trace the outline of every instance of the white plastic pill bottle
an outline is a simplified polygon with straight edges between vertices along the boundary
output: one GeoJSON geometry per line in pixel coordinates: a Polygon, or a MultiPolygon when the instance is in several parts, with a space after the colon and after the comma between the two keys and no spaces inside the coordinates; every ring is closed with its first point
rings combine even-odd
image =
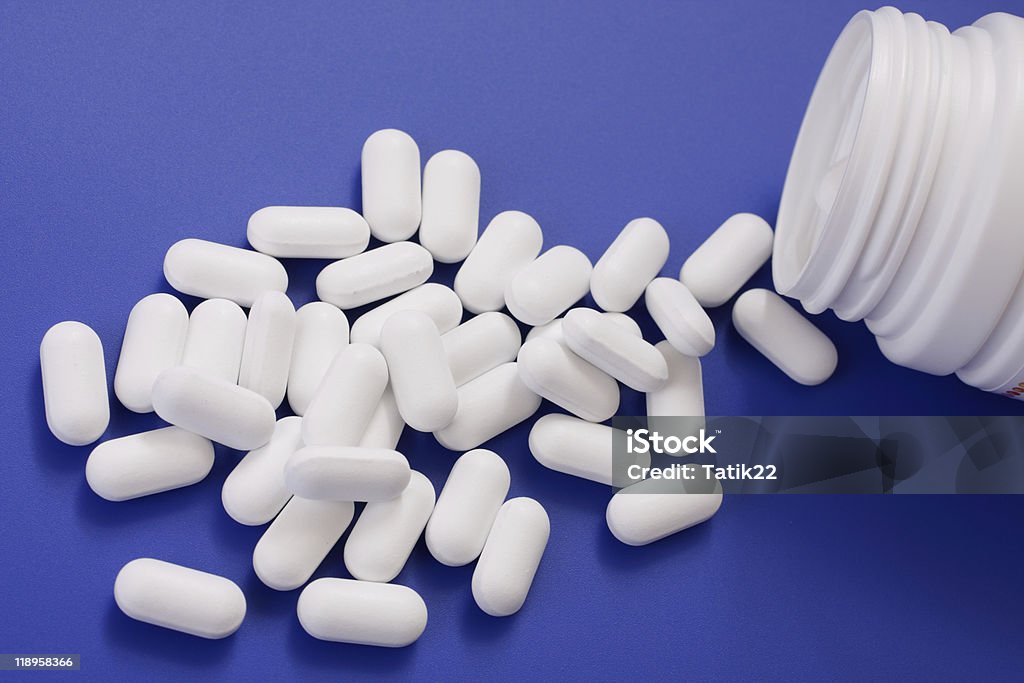
{"type": "Polygon", "coordinates": [[[898,364],[936,375],[956,374],[968,385],[1020,399],[1024,396],[1024,42],[1024,18],[993,13],[955,31],[911,13],[888,7],[856,14],[838,38],[819,77],[804,118],[790,164],[779,210],[773,257],[773,277],[778,292],[798,299],[811,314],[831,308],[840,319],[865,321],[886,357],[898,364]]]}

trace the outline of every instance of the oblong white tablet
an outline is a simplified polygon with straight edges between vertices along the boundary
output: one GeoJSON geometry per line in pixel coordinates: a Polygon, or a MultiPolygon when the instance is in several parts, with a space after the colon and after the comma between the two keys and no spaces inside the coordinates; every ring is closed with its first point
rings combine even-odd
{"type": "Polygon", "coordinates": [[[243,307],[250,307],[259,295],[267,291],[286,291],[289,277],[282,264],[272,257],[257,252],[203,240],[189,238],[177,242],[169,248],[165,256],[163,267],[165,278],[174,289],[182,293],[206,299],[223,298],[231,300],[243,307]]]}
{"type": "Polygon", "coordinates": [[[475,560],[481,552],[498,511],[507,495],[510,484],[509,469],[502,458],[491,450],[477,449],[465,453],[456,461],[440,494],[425,530],[426,545],[435,559],[448,566],[463,566],[475,560]]]}
{"type": "Polygon", "coordinates": [[[582,298],[588,292],[592,267],[589,259],[580,250],[564,245],[553,247],[525,266],[509,281],[505,293],[505,302],[512,315],[525,324],[537,326],[550,322],[582,298]]]}
{"type": "Polygon", "coordinates": [[[590,287],[595,303],[606,311],[622,312],[631,309],[643,294],[646,287],[659,273],[669,256],[669,239],[665,230],[656,220],[649,218],[638,218],[628,223],[596,263],[590,281],[590,287]]]}
{"type": "Polygon", "coordinates": [[[739,213],[730,217],[687,258],[680,271],[679,278],[702,306],[707,308],[721,306],[740,290],[743,286],[770,258],[773,246],[773,230],[760,216],[748,213],[739,213]]]}
{"type": "Polygon", "coordinates": [[[107,428],[110,415],[102,344],[94,331],[83,323],[66,320],[53,326],[45,334],[40,345],[40,363],[46,420],[50,430],[56,438],[67,444],[75,446],[87,445],[97,440],[107,428]]]}
{"type": "MultiPolygon", "coordinates": [[[[527,334],[525,341],[530,341],[539,337],[548,338],[564,344],[563,327],[564,316],[541,326],[533,327],[527,334]]],[[[634,319],[624,313],[616,312],[604,312],[600,314],[619,325],[636,337],[642,337],[642,331],[634,319]]]]}
{"type": "Polygon", "coordinates": [[[424,283],[433,272],[433,260],[430,253],[424,247],[412,242],[398,242],[382,246],[352,257],[330,264],[321,271],[316,280],[318,298],[342,309],[354,308],[407,291],[424,283]]]}
{"type": "Polygon", "coordinates": [[[304,630],[310,635],[320,640],[383,647],[405,647],[416,641],[424,631],[428,618],[426,605],[417,592],[405,586],[334,578],[321,578],[309,584],[299,596],[297,607],[298,618],[304,630]]]}
{"type": "Polygon", "coordinates": [[[753,289],[745,292],[736,300],[732,313],[733,323],[740,335],[769,360],[793,380],[803,385],[818,385],[828,379],[833,373],[837,365],[837,351],[831,340],[807,319],[775,293],[764,289],[753,289]]]}
{"type": "Polygon", "coordinates": [[[432,432],[449,424],[454,417],[458,406],[457,392],[438,329],[428,315],[419,311],[400,311],[389,318],[382,329],[380,340],[380,348],[387,362],[390,381],[402,419],[412,428],[422,432],[432,432]]]}
{"type": "Polygon", "coordinates": [[[659,328],[673,347],[682,354],[698,357],[705,355],[715,346],[715,330],[709,317],[689,290],[678,280],[663,277],[654,279],[648,286],[645,295],[645,300],[648,311],[659,328]]]}
{"type": "Polygon", "coordinates": [[[232,383],[237,383],[247,324],[247,316],[239,305],[227,299],[208,299],[197,305],[190,316],[185,344],[180,363],[232,383]]]}
{"type": "Polygon", "coordinates": [[[372,235],[383,242],[394,242],[409,239],[416,231],[421,221],[421,178],[419,149],[413,138],[403,131],[392,129],[383,129],[371,134],[363,144],[361,160],[362,204],[363,215],[369,225],[372,235]]]}
{"type": "Polygon", "coordinates": [[[681,416],[704,417],[704,403],[701,362],[699,358],[685,355],[678,352],[666,340],[658,343],[655,347],[665,359],[668,370],[668,381],[659,388],[647,393],[646,398],[647,416],[681,416]]]}
{"type": "Polygon", "coordinates": [[[528,442],[531,453],[540,464],[552,470],[611,486],[622,486],[633,481],[628,478],[627,467],[635,464],[645,468],[650,465],[650,454],[635,454],[629,461],[615,462],[613,455],[613,441],[616,430],[609,426],[590,422],[569,415],[549,414],[540,418],[531,429],[528,442]]]}
{"type": "MultiPolygon", "coordinates": [[[[610,531],[619,541],[632,546],[646,545],[703,522],[713,516],[721,506],[723,496],[720,484],[714,481],[714,489],[708,492],[688,492],[686,485],[662,479],[648,479],[631,485],[613,495],[606,509],[606,521],[610,531]]],[[[709,482],[699,482],[706,487],[709,482]]]]}
{"type": "Polygon", "coordinates": [[[405,423],[402,419],[392,390],[389,384],[382,395],[370,419],[358,445],[362,447],[395,450],[405,427],[405,423]]]}
{"type": "Polygon", "coordinates": [[[459,387],[459,408],[451,423],[433,434],[438,442],[447,449],[455,451],[468,451],[480,445],[532,416],[540,406],[541,397],[529,389],[521,380],[517,362],[510,362],[493,369],[459,387]]]}
{"type": "Polygon", "coordinates": [[[427,161],[423,173],[422,218],[419,235],[420,242],[440,263],[454,263],[464,260],[476,244],[479,225],[479,212],[481,179],[478,166],[470,156],[458,150],[444,150],[435,154],[427,161]]]}
{"type": "Polygon", "coordinates": [[[180,363],[189,323],[189,315],[183,304],[176,297],[162,293],[146,296],[136,304],[130,312],[114,377],[114,392],[123,406],[136,413],[152,412],[152,388],[156,378],[163,371],[180,363]]]}
{"type": "Polygon", "coordinates": [[[577,355],[633,389],[644,392],[651,391],[663,386],[668,379],[668,369],[665,360],[653,345],[634,335],[622,325],[591,309],[579,308],[568,311],[564,319],[563,332],[567,345],[577,355]]]}
{"type": "Polygon", "coordinates": [[[247,227],[247,239],[254,249],[268,255],[281,258],[341,259],[355,255],[365,250],[369,242],[370,230],[366,221],[356,212],[348,208],[334,207],[270,206],[259,209],[250,216],[247,227]]]}
{"type": "Polygon", "coordinates": [[[434,506],[435,492],[429,480],[419,472],[413,471],[405,489],[396,498],[367,503],[352,529],[344,549],[345,566],[354,578],[365,581],[389,582],[400,573],[427,523],[434,506]]]}
{"type": "Polygon", "coordinates": [[[230,517],[239,523],[252,526],[261,525],[271,521],[287,503],[292,494],[285,485],[284,468],[290,456],[302,446],[301,433],[301,417],[289,416],[277,421],[271,440],[266,445],[251,451],[242,458],[224,481],[221,498],[223,507],[230,517]]]}
{"type": "Polygon", "coordinates": [[[354,504],[349,501],[312,500],[293,496],[262,535],[253,552],[253,568],[261,582],[271,588],[281,591],[293,590],[305,584],[348,527],[354,515],[354,504]]]}
{"type": "Polygon", "coordinates": [[[154,384],[153,402],[156,413],[167,422],[234,449],[251,450],[267,443],[273,434],[276,417],[274,409],[264,397],[252,391],[188,367],[178,366],[162,373],[154,384]]]}
{"type": "Polygon", "coordinates": [[[448,364],[456,386],[460,386],[490,370],[504,363],[515,360],[522,343],[521,333],[514,320],[505,314],[491,311],[480,314],[444,334],[441,338],[448,364]]]}
{"type": "Polygon", "coordinates": [[[349,325],[346,315],[336,307],[325,302],[315,301],[300,307],[296,313],[295,334],[288,379],[287,394],[289,405],[297,415],[304,415],[313,397],[335,356],[349,342],[349,325]]]}
{"type": "Polygon", "coordinates": [[[115,602],[124,614],[135,620],[209,639],[220,639],[233,634],[240,626],[246,614],[246,600],[240,588],[232,581],[224,577],[151,558],[138,558],[124,565],[117,575],[114,585],[115,602]]]}
{"type": "Polygon", "coordinates": [[[344,347],[336,354],[306,410],[302,425],[304,444],[311,446],[324,445],[353,446],[359,443],[388,383],[388,370],[384,358],[377,349],[366,344],[354,343],[344,347]]]}
{"type": "Polygon", "coordinates": [[[353,323],[351,331],[351,341],[370,344],[376,347],[379,343],[380,332],[387,319],[396,312],[407,310],[419,310],[429,315],[442,334],[456,327],[461,321],[463,311],[461,302],[452,289],[437,283],[425,283],[365,313],[353,323]]]}
{"type": "Polygon", "coordinates": [[[107,441],[94,448],[86,463],[86,479],[91,489],[99,496],[110,501],[122,501],[183,487],[199,482],[207,476],[214,464],[214,447],[208,439],[172,426],[107,441]]]}
{"type": "Polygon", "coordinates": [[[564,345],[550,339],[539,338],[528,342],[522,346],[518,358],[518,363],[520,379],[531,391],[582,418],[594,422],[601,422],[610,418],[618,408],[620,399],[619,387],[616,381],[606,373],[579,357],[564,345]]]}
{"type": "Polygon", "coordinates": [[[285,293],[271,291],[261,295],[253,305],[249,316],[239,373],[238,384],[265,397],[275,409],[283,402],[287,387],[296,327],[296,310],[285,293]]]}
{"type": "Polygon", "coordinates": [[[487,614],[498,617],[514,614],[522,607],[532,584],[550,535],[550,524],[548,516],[542,505],[534,499],[522,497],[507,500],[498,512],[473,574],[472,581],[472,592],[476,603],[487,614]]]}
{"type": "Polygon", "coordinates": [[[495,216],[484,231],[456,275],[453,286],[467,311],[475,313],[499,310],[505,306],[505,291],[508,284],[521,269],[536,259],[542,247],[543,237],[539,224],[528,214],[518,211],[505,211],[495,216]]]}
{"type": "Polygon", "coordinates": [[[402,454],[392,450],[360,447],[309,446],[296,450],[289,458],[284,469],[285,487],[294,494],[306,498],[320,500],[376,501],[390,500],[401,494],[409,482],[410,470],[408,462],[402,454]]]}

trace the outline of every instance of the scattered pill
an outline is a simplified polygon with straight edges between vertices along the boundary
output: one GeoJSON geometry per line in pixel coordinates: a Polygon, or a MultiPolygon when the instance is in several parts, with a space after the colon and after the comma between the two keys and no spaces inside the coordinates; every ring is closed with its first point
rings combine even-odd
{"type": "Polygon", "coordinates": [[[376,348],[363,343],[353,343],[342,348],[333,360],[308,406],[302,421],[303,441],[308,446],[326,445],[349,446],[357,445],[366,430],[367,426],[388,383],[388,370],[384,358],[376,348]]]}
{"type": "Polygon", "coordinates": [[[121,404],[136,413],[152,412],[152,388],[156,378],[163,371],[179,364],[183,352],[189,321],[189,315],[183,304],[176,298],[168,294],[159,293],[146,296],[135,305],[130,312],[114,378],[114,392],[121,404]]]}
{"type": "Polygon", "coordinates": [[[94,448],[86,463],[86,479],[91,489],[99,496],[110,501],[123,501],[187,486],[199,482],[207,476],[214,464],[214,447],[208,439],[172,426],[110,440],[100,444],[94,448]]]}
{"type": "Polygon", "coordinates": [[[255,250],[274,257],[283,258],[338,259],[354,256],[365,250],[370,239],[370,230],[366,221],[356,212],[348,208],[332,207],[270,206],[258,210],[249,217],[247,228],[248,241],[255,250]]]}
{"type": "Polygon", "coordinates": [[[170,285],[179,292],[205,299],[222,298],[231,300],[243,307],[250,307],[259,295],[267,291],[286,291],[289,278],[282,264],[272,257],[257,252],[208,241],[190,238],[181,240],[170,247],[165,255],[163,268],[165,277],[170,285]]]}
{"type": "Polygon", "coordinates": [[[594,266],[590,281],[590,287],[595,303],[606,311],[622,312],[631,309],[643,294],[646,287],[657,275],[667,260],[669,253],[669,238],[663,227],[656,221],[650,218],[639,218],[629,222],[623,229],[594,266]]]}
{"type": "Polygon", "coordinates": [[[402,454],[394,450],[359,447],[329,446],[307,446],[294,452],[287,461],[284,470],[285,487],[294,494],[306,498],[318,500],[379,501],[393,499],[400,494],[408,484],[410,473],[408,461],[402,454]]]}
{"type": "Polygon", "coordinates": [[[505,293],[506,305],[514,317],[526,324],[536,326],[550,322],[582,298],[588,291],[592,267],[588,258],[580,250],[564,245],[553,247],[525,266],[509,281],[505,293]]]}
{"type": "Polygon", "coordinates": [[[449,424],[454,417],[458,406],[458,395],[438,329],[430,317],[419,311],[401,311],[391,316],[382,328],[379,346],[387,362],[391,384],[403,421],[417,431],[432,432],[449,424]]]}
{"type": "Polygon", "coordinates": [[[421,220],[421,178],[419,149],[413,138],[403,131],[392,129],[378,130],[368,137],[363,146],[361,160],[362,203],[363,213],[373,236],[384,242],[394,242],[408,239],[416,232],[421,220]]]}
{"type": "Polygon", "coordinates": [[[678,352],[665,340],[655,346],[666,362],[668,370],[668,381],[661,387],[647,393],[646,398],[647,416],[679,416],[704,417],[704,403],[701,362],[699,358],[685,355],[678,352]]]}
{"type": "Polygon", "coordinates": [[[296,312],[289,298],[284,293],[271,291],[263,294],[254,302],[249,316],[239,373],[238,384],[265,397],[275,409],[283,402],[287,387],[296,327],[296,312]]]}
{"type": "MultiPolygon", "coordinates": [[[[529,450],[541,465],[556,471],[608,485],[622,486],[631,483],[627,470],[630,465],[650,467],[650,455],[638,454],[617,462],[613,456],[613,446],[616,430],[609,426],[597,424],[568,415],[558,414],[547,414],[535,422],[529,434],[529,450]]],[[[624,445],[626,436],[620,433],[624,445]]]]}
{"type": "Polygon", "coordinates": [[[370,419],[358,445],[362,447],[395,450],[404,430],[405,424],[400,415],[393,391],[389,385],[382,395],[370,419]]]}
{"type": "Polygon", "coordinates": [[[237,383],[246,333],[247,319],[245,312],[235,303],[226,299],[208,299],[197,305],[189,318],[188,331],[180,363],[232,383],[237,383]]]}
{"type": "Polygon", "coordinates": [[[451,423],[433,434],[438,442],[447,449],[454,451],[467,451],[475,448],[532,416],[540,406],[541,398],[522,382],[517,362],[509,362],[489,371],[459,387],[459,407],[451,423]]]}
{"type": "Polygon", "coordinates": [[[419,310],[429,315],[442,334],[456,327],[461,321],[463,311],[461,302],[452,289],[436,283],[425,283],[369,311],[361,316],[353,323],[351,331],[351,341],[378,346],[382,327],[389,317],[395,313],[406,310],[419,310]]]}
{"type": "Polygon", "coordinates": [[[301,417],[289,416],[277,421],[272,437],[267,444],[246,454],[225,479],[221,496],[223,507],[230,517],[241,524],[252,526],[261,525],[271,521],[287,503],[292,495],[285,485],[284,468],[290,456],[302,446],[301,433],[301,417]]]}
{"type": "Polygon", "coordinates": [[[657,278],[648,285],[645,296],[645,300],[648,311],[658,327],[672,346],[678,351],[686,355],[698,357],[705,355],[715,346],[715,331],[710,319],[695,298],[683,284],[673,278],[657,278]]]}
{"type": "Polygon", "coordinates": [[[626,487],[613,495],[606,509],[606,520],[610,531],[619,541],[632,546],[645,545],[701,523],[711,518],[720,508],[723,496],[720,483],[697,479],[689,483],[659,479],[647,479],[626,487]],[[708,492],[703,492],[696,487],[708,488],[708,492]]]}
{"type": "Polygon", "coordinates": [[[294,341],[288,378],[287,395],[290,407],[296,415],[304,415],[313,397],[335,356],[349,341],[349,323],[344,313],[336,307],[325,302],[315,301],[300,307],[296,314],[294,341]]]}
{"type": "MultiPolygon", "coordinates": [[[[563,327],[564,317],[554,320],[544,325],[533,327],[527,335],[525,341],[530,341],[536,338],[548,338],[564,344],[563,327]]],[[[602,312],[602,316],[617,323],[636,337],[642,337],[642,332],[638,324],[626,314],[618,312],[602,312]]],[[[570,312],[577,309],[570,309],[570,312]]]]}
{"type": "Polygon", "coordinates": [[[495,216],[481,235],[479,240],[456,275],[453,288],[460,298],[466,310],[476,313],[499,310],[505,306],[505,291],[508,284],[521,269],[536,259],[542,247],[543,238],[541,228],[531,216],[519,211],[505,211],[495,216]]]}
{"type": "Polygon", "coordinates": [[[594,422],[601,422],[610,418],[618,408],[620,399],[619,387],[616,381],[606,373],[579,357],[564,345],[550,339],[539,338],[528,342],[522,346],[518,358],[519,373],[522,381],[531,391],[582,418],[594,422]]]}
{"type": "Polygon", "coordinates": [[[310,635],[321,640],[382,647],[405,647],[416,641],[425,629],[427,621],[427,608],[419,594],[406,586],[333,578],[321,578],[309,584],[299,596],[297,607],[298,618],[304,630],[310,635]]]}
{"type": "Polygon", "coordinates": [[[464,260],[476,245],[479,225],[480,185],[480,172],[476,162],[468,155],[458,150],[443,150],[433,155],[426,163],[423,174],[422,217],[419,234],[420,243],[427,248],[436,260],[442,263],[455,263],[464,260]]]}
{"type": "Polygon", "coordinates": [[[504,363],[515,360],[521,345],[522,338],[520,330],[514,320],[505,314],[496,312],[486,312],[472,318],[466,322],[447,332],[441,338],[448,364],[456,386],[460,386],[494,368],[504,363]]]}
{"type": "Polygon", "coordinates": [[[511,615],[519,611],[524,603],[531,586],[549,538],[550,524],[546,511],[536,500],[524,497],[507,500],[499,510],[472,576],[472,594],[477,605],[487,614],[498,617],[511,615]]]}
{"type": "Polygon", "coordinates": [[[46,420],[50,430],[56,438],[67,444],[75,446],[87,445],[99,439],[108,426],[110,415],[102,344],[94,331],[83,323],[72,321],[65,321],[52,326],[44,336],[40,346],[40,363],[46,420]]]}
{"type": "Polygon", "coordinates": [[[568,347],[579,356],[629,387],[642,392],[652,391],[664,385],[668,378],[668,370],[665,360],[655,347],[641,338],[631,334],[630,330],[592,309],[578,308],[569,311],[564,318],[563,333],[568,347]]]}
{"type": "Polygon", "coordinates": [[[433,272],[434,262],[429,251],[418,244],[404,241],[385,245],[346,259],[334,262],[323,269],[316,279],[317,294],[320,299],[345,310],[365,305],[407,291],[424,283],[433,272]]]}
{"type": "Polygon", "coordinates": [[[773,230],[761,217],[748,213],[740,213],[730,217],[695,251],[685,261],[680,271],[679,278],[703,307],[719,307],[734,296],[742,287],[770,258],[773,246],[773,230]]]}

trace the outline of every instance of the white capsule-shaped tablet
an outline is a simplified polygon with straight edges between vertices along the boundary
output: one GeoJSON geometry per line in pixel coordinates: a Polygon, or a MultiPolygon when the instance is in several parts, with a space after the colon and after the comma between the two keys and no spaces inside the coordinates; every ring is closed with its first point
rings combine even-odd
{"type": "Polygon", "coordinates": [[[668,381],[659,388],[647,393],[646,398],[647,416],[681,416],[704,417],[704,403],[701,362],[699,358],[685,355],[678,352],[665,340],[655,346],[665,360],[668,371],[668,381]]]}
{"type": "Polygon", "coordinates": [[[559,245],[552,248],[524,267],[510,280],[505,292],[505,302],[512,315],[523,323],[534,326],[546,324],[561,314],[582,298],[588,291],[592,267],[588,258],[580,250],[564,245],[559,245]]]}
{"type": "Polygon", "coordinates": [[[349,325],[346,315],[336,307],[328,303],[316,301],[302,306],[296,313],[294,341],[288,378],[287,395],[290,408],[298,415],[304,415],[313,397],[335,356],[349,342],[349,325]]]}
{"type": "Polygon", "coordinates": [[[67,444],[75,446],[87,445],[97,440],[107,428],[110,415],[102,344],[94,331],[83,323],[66,320],[51,327],[44,336],[40,346],[40,362],[46,420],[50,430],[56,438],[67,444]]]}
{"type": "Polygon", "coordinates": [[[261,294],[267,291],[286,291],[289,278],[282,264],[272,257],[257,252],[203,240],[189,238],[177,242],[169,248],[165,256],[163,267],[165,278],[174,289],[182,293],[206,299],[213,298],[223,298],[231,300],[243,307],[250,307],[261,294]]]}
{"type": "Polygon", "coordinates": [[[400,413],[406,424],[420,432],[431,432],[446,426],[454,418],[458,405],[457,392],[439,332],[429,316],[419,311],[401,311],[391,316],[381,330],[380,348],[387,362],[390,381],[400,413]]]}
{"type": "Polygon", "coordinates": [[[397,446],[406,423],[402,420],[393,391],[389,385],[382,395],[370,419],[358,445],[362,447],[395,450],[397,446]]]}
{"type": "Polygon", "coordinates": [[[252,526],[261,525],[271,521],[287,503],[292,495],[285,485],[284,468],[290,456],[302,447],[301,432],[301,418],[293,415],[278,420],[270,441],[265,445],[246,454],[226,478],[223,485],[221,498],[223,507],[230,517],[239,523],[252,526]]]}
{"type": "Polygon", "coordinates": [[[550,339],[541,338],[526,342],[521,349],[518,358],[519,375],[522,381],[533,392],[583,419],[595,422],[602,422],[613,416],[619,405],[620,397],[618,384],[611,376],[579,357],[564,345],[550,339]]]}
{"type": "Polygon", "coordinates": [[[271,206],[258,209],[249,219],[247,227],[247,237],[254,250],[279,258],[341,259],[352,256],[365,250],[369,242],[370,232],[367,222],[356,212],[348,208],[334,207],[271,206]]]}
{"type": "Polygon", "coordinates": [[[342,348],[335,357],[308,406],[303,419],[303,442],[309,446],[328,445],[353,446],[358,444],[367,427],[388,382],[388,369],[384,358],[377,349],[366,344],[354,343],[342,348]]]}
{"type": "Polygon", "coordinates": [[[356,308],[409,290],[424,283],[433,272],[433,260],[429,251],[418,244],[411,242],[398,242],[382,246],[352,257],[330,264],[321,271],[316,280],[318,298],[342,309],[356,308]]]}
{"type": "Polygon", "coordinates": [[[831,340],[807,319],[775,293],[765,289],[753,289],[745,292],[736,300],[732,313],[733,323],[740,335],[788,376],[798,383],[811,386],[821,384],[832,375],[837,365],[837,351],[831,340]]]}
{"type": "Polygon", "coordinates": [[[306,446],[295,451],[288,460],[284,469],[285,487],[294,494],[306,498],[318,500],[378,501],[391,499],[397,496],[405,489],[410,477],[409,463],[402,454],[394,450],[375,448],[327,446],[306,446]]]}
{"type": "Polygon", "coordinates": [[[123,501],[191,485],[204,479],[214,464],[214,447],[208,439],[173,426],[106,441],[94,448],[86,463],[86,479],[91,489],[99,496],[110,501],[123,501]]]}
{"type": "Polygon", "coordinates": [[[282,292],[266,292],[257,299],[250,312],[240,366],[238,384],[265,397],[275,409],[283,402],[287,387],[296,327],[296,312],[289,298],[282,292]]]}
{"type": "Polygon", "coordinates": [[[646,479],[623,489],[613,495],[606,509],[606,521],[610,531],[618,540],[628,545],[636,546],[645,545],[706,521],[716,513],[721,505],[723,496],[720,484],[716,481],[711,489],[708,481],[699,481],[701,485],[710,489],[707,493],[693,490],[693,484],[688,490],[687,484],[661,479],[646,479]]]}
{"type": "Polygon", "coordinates": [[[541,398],[522,382],[517,362],[509,362],[491,370],[459,387],[459,408],[451,423],[433,434],[438,442],[447,449],[454,451],[467,451],[475,448],[532,416],[540,406],[541,398]]]}
{"type": "Polygon", "coordinates": [[[163,372],[154,384],[153,402],[156,413],[167,422],[234,449],[251,450],[267,443],[273,434],[276,417],[274,409],[264,397],[252,391],[188,367],[179,366],[163,372]]]}
{"type": "Polygon", "coordinates": [[[426,525],[434,506],[435,493],[431,482],[419,472],[413,471],[406,487],[398,496],[391,499],[368,503],[355,523],[344,548],[344,560],[346,568],[354,578],[365,581],[390,582],[400,573],[426,525]]]}
{"type": "Polygon", "coordinates": [[[650,218],[638,218],[628,223],[596,263],[590,281],[590,287],[595,303],[606,311],[622,312],[631,309],[643,294],[646,287],[657,276],[669,256],[669,238],[663,227],[656,221],[650,218]]]}
{"type": "Polygon", "coordinates": [[[392,648],[405,647],[416,641],[424,631],[428,618],[426,605],[417,592],[405,586],[335,578],[321,578],[309,584],[300,594],[297,606],[297,614],[301,625],[308,634],[320,640],[392,648]]]}
{"type": "Polygon", "coordinates": [[[649,313],[670,344],[682,354],[698,357],[705,355],[713,349],[715,342],[715,331],[711,320],[690,291],[678,280],[663,277],[654,279],[648,286],[645,295],[645,302],[649,313]]]}
{"type": "Polygon", "coordinates": [[[130,618],[153,625],[209,639],[221,639],[234,633],[240,626],[246,614],[246,600],[240,588],[233,581],[221,576],[150,558],[138,558],[124,565],[117,575],[114,585],[114,599],[121,611],[130,618]]]}
{"type": "Polygon", "coordinates": [[[400,311],[411,310],[421,311],[429,315],[442,334],[456,327],[461,321],[463,311],[461,302],[452,289],[437,283],[426,283],[407,292],[369,311],[361,316],[353,323],[351,331],[351,341],[378,346],[383,325],[391,315],[400,311]]]}
{"type": "Polygon", "coordinates": [[[489,615],[499,617],[514,614],[522,607],[532,584],[550,535],[550,524],[548,516],[542,505],[534,499],[522,497],[507,500],[498,512],[473,574],[472,581],[472,594],[477,605],[489,615]]]}
{"type": "Polygon", "coordinates": [[[505,211],[495,216],[484,231],[456,275],[453,286],[467,311],[475,313],[499,310],[505,306],[505,290],[512,278],[523,268],[536,259],[542,247],[543,237],[539,224],[528,214],[518,211],[505,211]]]}
{"type": "MultiPolygon", "coordinates": [[[[564,317],[554,320],[544,325],[533,327],[527,335],[525,341],[530,341],[537,338],[547,338],[561,343],[565,343],[563,332],[564,317]]],[[[638,324],[629,316],[624,313],[616,312],[603,312],[601,315],[622,327],[632,335],[636,337],[642,337],[642,332],[638,324]]],[[[570,309],[570,312],[577,309],[570,309]]]]}
{"type": "MultiPolygon", "coordinates": [[[[531,429],[528,442],[531,453],[540,464],[552,470],[611,486],[622,486],[631,482],[627,468],[632,465],[650,467],[650,454],[636,454],[627,461],[616,462],[613,456],[613,443],[616,430],[609,426],[590,422],[569,415],[549,414],[540,418],[531,429]]],[[[626,436],[621,435],[623,444],[626,436]]]]}
{"type": "Polygon", "coordinates": [[[152,412],[152,388],[157,376],[165,370],[179,364],[182,354],[188,329],[189,315],[183,304],[176,298],[168,294],[159,293],[147,296],[138,302],[130,312],[114,377],[114,392],[120,402],[131,411],[138,413],[152,412]]]}
{"type": "Polygon", "coordinates": [[[481,178],[478,166],[470,156],[458,150],[443,150],[433,155],[426,163],[423,174],[422,217],[419,234],[420,243],[441,263],[454,263],[464,260],[476,244],[478,231],[481,178]]]}
{"type": "Polygon", "coordinates": [[[425,530],[426,545],[435,559],[448,566],[463,566],[475,560],[481,552],[496,516],[508,492],[510,484],[510,472],[503,459],[491,450],[477,449],[465,453],[456,461],[438,498],[425,530]]]}
{"type": "Polygon", "coordinates": [[[187,335],[180,363],[232,383],[237,383],[245,339],[247,320],[245,312],[238,304],[226,299],[208,299],[196,306],[189,319],[187,335]]]}
{"type": "Polygon", "coordinates": [[[409,239],[416,231],[421,221],[421,178],[419,149],[413,138],[403,131],[392,129],[384,129],[375,132],[367,138],[362,149],[361,164],[362,202],[363,215],[369,225],[372,235],[383,242],[394,242],[409,239]]]}
{"type": "Polygon", "coordinates": [[[441,338],[448,364],[456,386],[460,386],[494,368],[504,363],[515,360],[522,343],[521,333],[514,320],[505,314],[497,312],[486,312],[474,317],[444,334],[441,338]]]}
{"type": "Polygon", "coordinates": [[[730,217],[687,258],[680,271],[679,278],[704,308],[721,306],[740,290],[743,286],[770,258],[773,246],[773,230],[761,217],[748,213],[740,213],[730,217]]]}
{"type": "Polygon", "coordinates": [[[253,552],[253,568],[261,582],[271,588],[281,591],[290,591],[302,586],[308,580],[349,526],[354,515],[354,503],[346,501],[314,500],[293,496],[262,535],[253,552]]]}
{"type": "Polygon", "coordinates": [[[651,391],[662,386],[668,380],[668,369],[665,360],[653,345],[632,334],[629,330],[592,309],[578,308],[568,312],[564,318],[563,331],[567,346],[579,356],[629,387],[642,392],[651,391]]]}

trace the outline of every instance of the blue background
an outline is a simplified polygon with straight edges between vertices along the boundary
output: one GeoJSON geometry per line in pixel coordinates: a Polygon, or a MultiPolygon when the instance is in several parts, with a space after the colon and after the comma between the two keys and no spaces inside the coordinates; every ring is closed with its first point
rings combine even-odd
{"type": "MultiPolygon", "coordinates": [[[[709,678],[1010,677],[1024,667],[1024,551],[1021,543],[1024,497],[730,497],[711,523],[642,549],[615,542],[604,524],[605,487],[547,471],[529,457],[526,424],[491,442],[514,473],[511,494],[537,497],[551,513],[552,537],[529,599],[518,616],[493,620],[474,607],[469,589],[472,567],[443,568],[419,545],[398,580],[421,591],[430,609],[429,626],[418,644],[401,651],[322,643],[303,634],[294,613],[296,595],[262,587],[251,569],[251,550],[263,530],[232,523],[219,504],[219,486],[240,455],[221,448],[211,476],[188,489],[115,505],[90,492],[82,475],[88,449],[62,446],[45,429],[37,347],[48,326],[69,317],[92,325],[102,338],[111,377],[128,311],[146,293],[169,290],[160,271],[165,249],[187,235],[244,246],[248,214],[270,203],[360,206],[359,153],[364,138],[379,127],[400,127],[416,137],[424,157],[450,146],[474,156],[483,174],[482,221],[512,207],[534,214],[545,230],[546,244],[572,243],[596,259],[628,219],[647,214],[661,221],[673,237],[667,275],[726,217],[742,209],[774,218],[790,150],[814,79],[834,38],[863,1],[828,2],[335,4],[331,3],[0,3],[0,292],[4,453],[0,458],[0,652],[81,652],[83,679],[288,678],[347,680],[377,677],[709,678]],[[226,575],[245,589],[250,611],[239,633],[226,641],[208,642],[131,621],[113,605],[112,582],[120,566],[137,556],[153,556],[226,575]]],[[[720,342],[704,364],[708,414],[1004,414],[1024,412],[1023,404],[892,366],[883,359],[865,328],[824,315],[816,320],[840,348],[840,369],[826,385],[809,389],[790,382],[737,337],[726,306],[712,312],[720,342]]],[[[903,6],[955,28],[998,8],[1024,14],[1020,0],[906,2],[903,6]]],[[[454,457],[427,436],[406,432],[401,448],[440,488],[454,457]]],[[[115,403],[108,438],[157,427],[156,417],[132,415],[115,403]]],[[[295,303],[311,300],[319,262],[290,262],[295,303]]],[[[339,543],[316,576],[345,575],[339,543]]],[[[625,392],[622,413],[642,412],[642,396],[625,392]]],[[[439,278],[450,283],[454,268],[440,267],[439,278]]],[[[659,338],[641,310],[648,337],[659,338]]],[[[766,268],[754,284],[770,285],[766,268]]]]}

